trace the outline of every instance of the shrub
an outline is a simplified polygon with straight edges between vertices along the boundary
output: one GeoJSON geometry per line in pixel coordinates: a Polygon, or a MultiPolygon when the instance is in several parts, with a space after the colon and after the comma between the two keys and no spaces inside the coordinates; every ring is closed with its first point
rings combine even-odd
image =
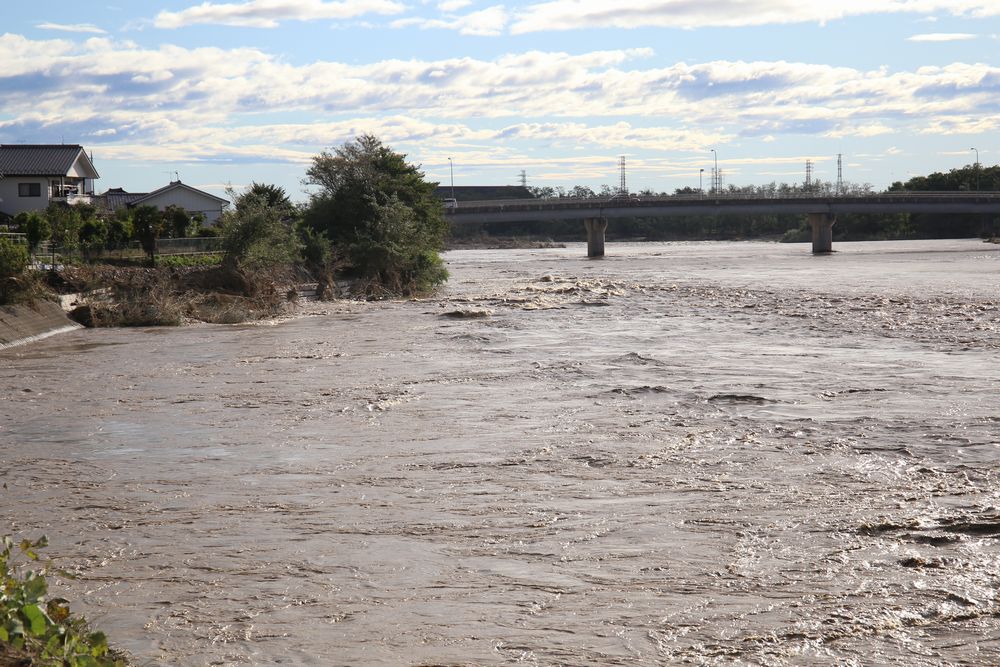
{"type": "Polygon", "coordinates": [[[0,237],[0,280],[18,277],[26,270],[30,262],[30,257],[26,246],[15,242],[8,238],[4,237],[0,237]]]}
{"type": "Polygon", "coordinates": [[[47,219],[36,211],[33,211],[26,214],[22,224],[22,228],[26,234],[29,248],[32,252],[36,251],[41,243],[51,237],[52,231],[51,227],[47,219]]]}
{"type": "Polygon", "coordinates": [[[157,241],[163,229],[163,216],[155,206],[144,205],[137,208],[133,216],[133,232],[140,242],[149,259],[150,263],[154,263],[157,247],[157,241]]]}
{"type": "Polygon", "coordinates": [[[233,270],[256,269],[293,264],[299,259],[299,242],[292,230],[292,222],[284,217],[285,212],[282,207],[273,205],[268,199],[251,189],[234,196],[235,205],[233,210],[225,212],[220,220],[220,230],[224,255],[223,264],[233,270]]]}
{"type": "MultiPolygon", "coordinates": [[[[61,598],[48,598],[47,567],[36,570],[19,567],[13,562],[15,543],[11,537],[3,536],[0,551],[0,660],[6,655],[11,657],[10,664],[38,664],[68,667],[125,667],[125,660],[109,648],[106,636],[99,632],[92,632],[84,619],[71,615],[68,602],[61,598]]],[[[35,541],[23,540],[18,546],[22,555],[30,562],[39,562],[38,550],[48,545],[43,537],[35,541]]]]}

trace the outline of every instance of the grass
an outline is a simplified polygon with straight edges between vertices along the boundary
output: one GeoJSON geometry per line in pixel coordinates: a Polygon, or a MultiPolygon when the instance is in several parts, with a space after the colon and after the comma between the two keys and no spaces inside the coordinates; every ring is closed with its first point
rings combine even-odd
{"type": "Polygon", "coordinates": [[[0,667],[27,667],[36,665],[48,667],[124,667],[128,664],[123,656],[109,647],[107,638],[103,633],[92,630],[83,618],[72,614],[65,599],[48,596],[48,567],[39,560],[38,551],[48,545],[45,536],[35,541],[24,540],[16,544],[10,536],[3,536],[0,552],[0,667]],[[14,561],[18,555],[25,560],[20,563],[14,561]]]}

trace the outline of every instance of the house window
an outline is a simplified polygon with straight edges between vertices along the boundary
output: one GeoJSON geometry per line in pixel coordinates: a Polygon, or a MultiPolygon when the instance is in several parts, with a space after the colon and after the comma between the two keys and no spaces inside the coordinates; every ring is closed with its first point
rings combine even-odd
{"type": "Polygon", "coordinates": [[[18,197],[41,197],[41,183],[18,183],[18,197]]]}

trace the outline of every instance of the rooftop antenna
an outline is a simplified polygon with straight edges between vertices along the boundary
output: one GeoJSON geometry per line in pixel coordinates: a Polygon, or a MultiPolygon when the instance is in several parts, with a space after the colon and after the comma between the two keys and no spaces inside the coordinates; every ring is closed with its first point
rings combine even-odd
{"type": "Polygon", "coordinates": [[[626,156],[622,154],[619,158],[620,180],[619,194],[627,194],[626,177],[626,156]]]}

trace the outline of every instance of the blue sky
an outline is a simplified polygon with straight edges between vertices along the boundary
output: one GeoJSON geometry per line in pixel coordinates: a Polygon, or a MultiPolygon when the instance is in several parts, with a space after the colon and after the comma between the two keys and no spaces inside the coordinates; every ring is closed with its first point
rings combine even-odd
{"type": "Polygon", "coordinates": [[[814,178],[836,180],[837,154],[843,154],[844,180],[883,188],[893,181],[974,163],[976,148],[983,163],[996,164],[1000,126],[1000,0],[549,0],[498,4],[492,0],[188,0],[94,3],[53,0],[47,3],[6,3],[0,26],[0,143],[79,143],[92,152],[101,177],[97,187],[149,192],[175,178],[223,197],[227,184],[239,189],[253,181],[278,184],[299,201],[306,197],[302,179],[313,155],[368,132],[421,165],[428,178],[449,184],[451,157],[456,185],[516,184],[523,169],[531,186],[618,185],[618,157],[625,155],[629,190],[697,187],[701,168],[707,185],[715,150],[727,185],[804,181],[807,159],[814,163],[814,178]]]}

